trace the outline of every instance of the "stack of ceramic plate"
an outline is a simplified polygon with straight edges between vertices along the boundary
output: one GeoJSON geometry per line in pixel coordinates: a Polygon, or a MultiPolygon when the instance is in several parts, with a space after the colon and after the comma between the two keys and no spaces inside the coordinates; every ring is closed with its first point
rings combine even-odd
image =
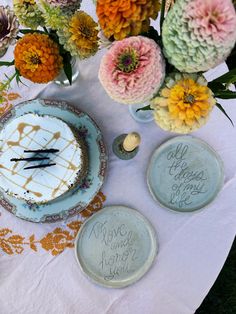
{"type": "Polygon", "coordinates": [[[30,113],[55,117],[60,119],[72,126],[87,145],[89,165],[87,175],[81,184],[76,186],[64,194],[47,203],[39,204],[30,203],[5,193],[1,192],[0,197],[0,204],[5,208],[16,216],[23,219],[34,222],[54,222],[60,220],[65,219],[78,213],[89,205],[100,189],[103,183],[104,179],[107,162],[107,158],[105,146],[101,132],[95,122],[85,113],[63,101],[45,100],[37,99],[21,103],[0,119],[1,129],[10,121],[20,116],[30,113]]]}

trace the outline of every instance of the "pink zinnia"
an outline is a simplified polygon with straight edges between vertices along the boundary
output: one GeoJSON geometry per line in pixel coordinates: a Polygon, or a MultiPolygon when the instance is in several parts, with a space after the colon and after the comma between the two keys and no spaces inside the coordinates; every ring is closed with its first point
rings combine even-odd
{"type": "Polygon", "coordinates": [[[185,11],[184,16],[189,24],[189,28],[192,29],[193,34],[200,36],[204,40],[209,40],[214,42],[215,44],[220,43],[231,42],[235,40],[236,30],[236,17],[234,7],[231,0],[196,0],[190,1],[185,11]]]}
{"type": "Polygon", "coordinates": [[[160,47],[151,39],[141,36],[133,36],[114,43],[108,52],[103,57],[100,65],[99,76],[100,81],[106,91],[111,98],[120,103],[129,104],[141,103],[151,99],[153,95],[157,93],[164,79],[165,73],[165,66],[160,47]]]}

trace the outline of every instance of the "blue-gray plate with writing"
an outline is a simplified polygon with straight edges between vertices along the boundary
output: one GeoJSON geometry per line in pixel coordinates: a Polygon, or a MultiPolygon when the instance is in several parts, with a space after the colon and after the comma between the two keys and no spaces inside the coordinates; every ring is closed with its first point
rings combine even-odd
{"type": "Polygon", "coordinates": [[[179,136],[167,141],[155,150],[148,168],[147,179],[149,189],[153,197],[164,207],[177,211],[186,212],[190,212],[201,209],[213,201],[222,187],[224,179],[223,162],[216,152],[205,142],[197,138],[190,136],[179,136]]]}
{"type": "Polygon", "coordinates": [[[93,282],[106,287],[115,288],[121,288],[134,283],[142,277],[149,269],[153,263],[157,253],[157,243],[155,231],[147,219],[136,210],[121,206],[111,206],[103,209],[95,214],[84,223],[79,232],[75,244],[75,252],[77,260],[84,274],[88,276],[93,282]]]}

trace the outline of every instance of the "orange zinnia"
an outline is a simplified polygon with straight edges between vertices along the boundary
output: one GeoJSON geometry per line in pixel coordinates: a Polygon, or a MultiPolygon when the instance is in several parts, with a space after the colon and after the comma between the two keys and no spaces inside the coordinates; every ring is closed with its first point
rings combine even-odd
{"type": "Polygon", "coordinates": [[[160,6],[159,0],[97,0],[97,13],[101,27],[106,37],[109,38],[114,37],[115,40],[119,40],[123,39],[128,36],[137,35],[148,30],[150,23],[150,18],[156,19],[160,6]]]}
{"type": "Polygon", "coordinates": [[[17,43],[14,53],[15,59],[15,65],[18,70],[22,76],[36,83],[46,83],[56,78],[60,71],[62,67],[62,58],[59,53],[59,47],[49,36],[44,34],[31,33],[26,35],[21,39],[17,43]]]}

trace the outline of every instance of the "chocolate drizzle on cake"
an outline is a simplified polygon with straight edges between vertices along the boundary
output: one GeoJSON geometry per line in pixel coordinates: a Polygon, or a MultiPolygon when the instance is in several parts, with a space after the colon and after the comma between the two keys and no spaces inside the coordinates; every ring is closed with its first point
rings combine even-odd
{"type": "Polygon", "coordinates": [[[28,162],[39,161],[48,160],[51,158],[47,157],[31,157],[29,158],[13,158],[9,161],[19,162],[17,161],[30,161],[28,162]]]}
{"type": "MultiPolygon", "coordinates": [[[[25,161],[32,162],[36,161],[40,161],[49,160],[50,162],[50,158],[48,157],[30,157],[26,158],[13,158],[9,160],[13,162],[25,161]]],[[[60,151],[57,149],[39,149],[37,150],[24,150],[24,153],[28,153],[41,154],[45,153],[49,154],[50,153],[55,153],[60,151]]],[[[50,167],[56,165],[56,163],[51,163],[46,164],[42,164],[26,167],[25,166],[24,170],[29,169],[33,169],[50,167]]]]}
{"type": "Polygon", "coordinates": [[[60,151],[57,149],[40,149],[38,150],[24,150],[25,153],[56,153],[60,151]]]}
{"type": "Polygon", "coordinates": [[[56,163],[53,163],[49,164],[42,164],[33,166],[25,167],[24,170],[31,169],[43,168],[50,167],[56,165],[56,163]]]}

